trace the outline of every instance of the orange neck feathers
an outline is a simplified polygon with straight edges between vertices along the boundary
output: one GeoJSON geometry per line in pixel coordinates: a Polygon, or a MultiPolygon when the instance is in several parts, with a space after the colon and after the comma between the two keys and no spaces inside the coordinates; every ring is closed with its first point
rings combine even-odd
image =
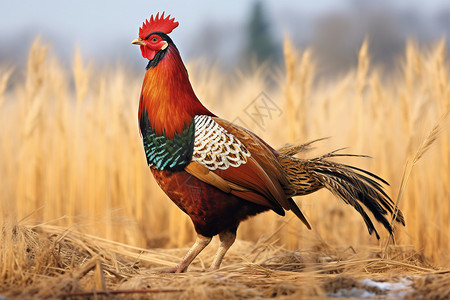
{"type": "Polygon", "coordinates": [[[150,124],[157,135],[164,135],[169,138],[173,138],[175,133],[181,133],[192,121],[195,115],[207,115],[214,116],[209,110],[202,105],[196,96],[190,83],[187,72],[176,47],[172,44],[167,49],[167,51],[157,64],[146,71],[141,92],[139,107],[139,120],[141,119],[142,113],[147,112],[150,124]]]}

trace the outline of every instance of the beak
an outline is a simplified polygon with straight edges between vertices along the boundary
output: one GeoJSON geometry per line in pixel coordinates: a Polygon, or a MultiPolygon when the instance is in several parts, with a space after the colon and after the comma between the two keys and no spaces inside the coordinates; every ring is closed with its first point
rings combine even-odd
{"type": "Polygon", "coordinates": [[[146,45],[142,38],[138,37],[138,38],[132,41],[131,44],[141,45],[144,46],[146,45]]]}

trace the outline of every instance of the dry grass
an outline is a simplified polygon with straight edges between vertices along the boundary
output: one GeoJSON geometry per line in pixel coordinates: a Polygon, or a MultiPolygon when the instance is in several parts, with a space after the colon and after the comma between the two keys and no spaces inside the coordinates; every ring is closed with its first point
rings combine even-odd
{"type": "Polygon", "coordinates": [[[65,293],[109,289],[154,289],[152,296],[157,298],[173,295],[189,298],[234,297],[269,297],[287,295],[322,297],[335,289],[336,285],[355,285],[354,280],[365,277],[391,279],[399,272],[414,275],[416,291],[435,290],[434,283],[449,280],[448,274],[435,273],[437,269],[449,267],[450,255],[450,141],[448,132],[450,101],[449,69],[444,40],[429,49],[421,49],[411,41],[396,72],[388,75],[370,64],[370,46],[365,41],[358,56],[358,68],[335,80],[320,81],[315,78],[314,53],[307,49],[300,56],[287,39],[285,44],[286,76],[279,77],[280,87],[266,90],[263,77],[270,71],[263,67],[250,74],[239,73],[227,78],[216,68],[209,69],[188,65],[195,90],[206,105],[224,118],[246,126],[275,146],[290,142],[302,142],[328,136],[334,137],[323,141],[305,155],[311,156],[349,145],[349,152],[371,155],[374,159],[345,161],[379,174],[391,183],[388,194],[395,196],[406,218],[407,227],[396,227],[396,246],[384,247],[390,237],[385,233],[380,242],[369,236],[359,215],[324,190],[297,200],[314,229],[309,231],[291,215],[283,218],[271,213],[262,214],[242,224],[238,233],[240,241],[226,258],[223,269],[213,273],[199,273],[212,257],[214,247],[209,247],[193,265],[189,275],[161,275],[152,273],[153,268],[175,264],[186,250],[146,250],[138,248],[184,247],[193,241],[194,233],[190,221],[159,189],[146,166],[136,121],[138,97],[143,74],[135,75],[119,65],[101,71],[76,53],[72,66],[66,68],[51,54],[51,50],[38,39],[31,48],[26,70],[14,70],[22,79],[10,83],[12,69],[0,68],[0,175],[0,223],[2,230],[0,260],[0,292],[12,297],[58,297],[65,293]],[[261,106],[261,91],[271,98],[272,114],[261,106]],[[266,118],[256,120],[252,112],[259,106],[266,118]],[[181,291],[164,292],[155,289],[176,289],[181,291]]]}
{"type": "Polygon", "coordinates": [[[382,259],[379,247],[367,247],[363,249],[338,248],[322,245],[295,251],[289,251],[263,238],[256,243],[238,241],[224,260],[225,267],[215,272],[202,272],[213,258],[213,249],[209,248],[194,262],[188,274],[162,274],[157,272],[161,267],[175,264],[187,249],[168,250],[164,249],[143,249],[84,234],[72,229],[46,225],[32,227],[16,225],[3,232],[2,237],[13,240],[1,246],[2,261],[10,261],[9,270],[16,270],[1,275],[2,285],[1,291],[4,296],[23,299],[30,298],[80,298],[104,295],[140,299],[157,298],[196,299],[223,299],[290,296],[294,299],[301,297],[320,298],[343,289],[359,288],[368,290],[382,297],[388,292],[364,284],[361,279],[369,277],[373,280],[396,282],[406,279],[416,288],[411,292],[412,299],[420,295],[425,296],[431,291],[434,298],[423,299],[443,299],[450,293],[450,289],[441,283],[448,282],[450,270],[440,271],[431,265],[426,259],[411,248],[396,246],[392,252],[396,258],[382,259]],[[436,285],[437,280],[442,285],[436,285]]]}

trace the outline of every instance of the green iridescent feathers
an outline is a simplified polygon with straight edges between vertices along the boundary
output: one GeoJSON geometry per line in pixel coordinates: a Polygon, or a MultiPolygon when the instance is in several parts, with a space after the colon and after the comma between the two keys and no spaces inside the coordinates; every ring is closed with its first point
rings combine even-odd
{"type": "Polygon", "coordinates": [[[157,135],[150,124],[147,113],[143,112],[141,116],[140,124],[143,143],[148,165],[154,165],[159,170],[181,170],[188,164],[191,162],[194,148],[195,130],[194,119],[187,128],[185,128],[181,134],[175,133],[173,139],[169,139],[164,135],[157,135]]]}

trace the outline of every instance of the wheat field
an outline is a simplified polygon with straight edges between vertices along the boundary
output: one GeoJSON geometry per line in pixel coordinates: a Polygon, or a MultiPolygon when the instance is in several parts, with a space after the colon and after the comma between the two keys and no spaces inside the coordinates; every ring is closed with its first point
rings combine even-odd
{"type": "MultiPolygon", "coordinates": [[[[357,67],[335,78],[319,77],[314,73],[317,67],[312,49],[297,50],[287,38],[284,45],[285,69],[279,70],[266,65],[225,75],[216,67],[207,67],[199,62],[188,62],[187,66],[194,89],[205,106],[224,118],[249,128],[275,147],[294,142],[303,143],[319,138],[330,137],[314,144],[314,149],[302,155],[309,158],[346,146],[345,153],[370,155],[371,159],[351,158],[342,161],[371,171],[389,181],[387,192],[405,214],[406,227],[396,226],[395,231],[396,246],[387,244],[390,237],[378,225],[381,241],[368,235],[363,221],[357,213],[325,190],[295,200],[306,215],[313,228],[311,232],[289,212],[285,218],[269,212],[245,221],[238,230],[238,243],[257,245],[263,239],[271,250],[281,247],[287,251],[325,247],[329,249],[367,249],[386,259],[394,259],[400,249],[408,249],[435,268],[450,268],[450,137],[449,133],[450,81],[445,40],[423,48],[412,41],[408,42],[405,53],[389,73],[370,62],[370,45],[365,41],[360,48],[357,67]]],[[[24,280],[37,282],[36,278],[48,271],[43,260],[42,266],[27,270],[30,258],[18,253],[30,240],[48,250],[53,244],[35,236],[43,233],[63,237],[70,231],[109,245],[136,248],[176,248],[189,246],[196,236],[191,222],[160,190],[147,167],[137,126],[137,107],[145,63],[140,74],[132,73],[123,63],[100,68],[76,52],[71,65],[64,65],[44,42],[37,38],[29,51],[26,70],[0,64],[0,224],[3,230],[0,260],[0,280],[14,287],[24,280]]],[[[117,254],[101,254],[108,246],[85,247],[91,256],[109,257],[112,265],[117,254]]],[[[178,261],[168,254],[152,261],[155,265],[178,261]]]]}

